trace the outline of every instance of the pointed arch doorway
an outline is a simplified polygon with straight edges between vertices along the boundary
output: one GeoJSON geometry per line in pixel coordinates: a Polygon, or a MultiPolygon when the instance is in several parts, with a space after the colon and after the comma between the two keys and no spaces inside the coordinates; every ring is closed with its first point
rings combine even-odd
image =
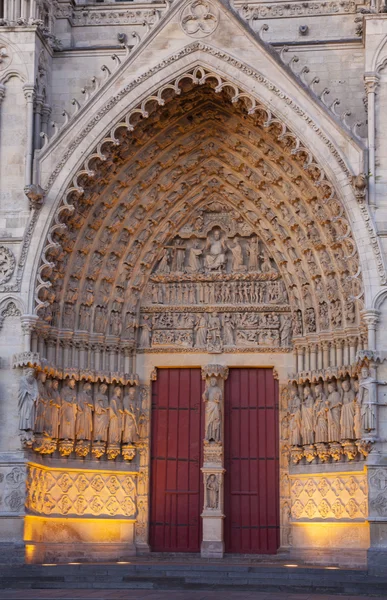
{"type": "MultiPolygon", "coordinates": [[[[225,553],[246,554],[276,553],[279,545],[279,480],[278,419],[278,385],[271,368],[231,368],[224,390],[224,443],[225,465],[224,524],[225,553]]],[[[167,552],[199,552],[201,540],[201,516],[204,494],[201,470],[203,462],[203,383],[199,368],[160,369],[152,390],[151,496],[150,543],[152,551],[167,552]]]]}

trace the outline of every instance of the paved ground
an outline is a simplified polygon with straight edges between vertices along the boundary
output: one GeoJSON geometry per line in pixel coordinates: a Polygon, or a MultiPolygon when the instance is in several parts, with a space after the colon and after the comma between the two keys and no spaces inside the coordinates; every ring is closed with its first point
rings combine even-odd
{"type": "MultiPolygon", "coordinates": [[[[339,595],[296,594],[268,592],[232,591],[169,591],[129,590],[122,591],[118,590],[74,590],[18,590],[0,591],[0,600],[375,600],[375,597],[339,595]]],[[[385,597],[378,596],[379,600],[387,600],[387,589],[385,597]]]]}

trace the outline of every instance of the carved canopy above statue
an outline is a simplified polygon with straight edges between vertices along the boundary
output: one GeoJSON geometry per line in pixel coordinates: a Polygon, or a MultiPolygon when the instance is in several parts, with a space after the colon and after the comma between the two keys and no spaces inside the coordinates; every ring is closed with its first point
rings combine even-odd
{"type": "Polygon", "coordinates": [[[288,348],[292,334],[288,316],[292,313],[294,338],[331,330],[342,331],[358,327],[362,296],[362,284],[357,251],[346,216],[333,187],[311,155],[282,123],[260,108],[248,116],[244,100],[232,105],[228,88],[215,95],[216,82],[209,77],[198,89],[189,77],[180,79],[181,96],[177,98],[171,90],[163,90],[164,108],[148,104],[149,118],[133,117],[134,131],[117,128],[115,134],[119,146],[111,139],[100,148],[89,163],[90,170],[78,176],[76,188],[69,190],[50,231],[39,275],[36,299],[41,328],[71,339],[76,331],[89,340],[117,339],[143,351],[166,347],[183,350],[206,347],[218,352],[222,348],[288,348]],[[209,336],[210,320],[214,335],[209,336]]]}

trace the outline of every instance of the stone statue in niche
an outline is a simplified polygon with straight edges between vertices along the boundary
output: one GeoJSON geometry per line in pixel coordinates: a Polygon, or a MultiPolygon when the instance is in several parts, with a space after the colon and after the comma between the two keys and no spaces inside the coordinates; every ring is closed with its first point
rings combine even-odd
{"type": "Polygon", "coordinates": [[[311,390],[309,385],[305,385],[303,393],[304,394],[304,398],[301,409],[301,433],[303,444],[309,445],[314,443],[314,426],[313,417],[314,399],[312,395],[311,390]]]}
{"type": "Polygon", "coordinates": [[[90,382],[84,382],[82,391],[78,393],[77,405],[76,436],[78,440],[91,440],[92,434],[92,415],[94,408],[92,394],[92,386],[90,382]]]}
{"type": "Polygon", "coordinates": [[[351,383],[349,379],[344,379],[341,384],[342,388],[341,400],[342,404],[340,424],[341,428],[341,439],[354,439],[354,426],[355,404],[354,402],[355,398],[355,393],[351,387],[351,383]]]}
{"type": "Polygon", "coordinates": [[[315,438],[315,443],[323,443],[328,442],[328,419],[327,415],[328,411],[327,399],[323,391],[323,388],[321,384],[317,384],[315,387],[314,422],[315,438]]]}
{"type": "Polygon", "coordinates": [[[128,393],[124,398],[123,405],[124,420],[122,438],[123,443],[128,444],[132,444],[137,441],[138,437],[138,430],[137,419],[135,411],[136,397],[136,387],[130,387],[128,393]]]}
{"type": "Polygon", "coordinates": [[[186,269],[187,273],[191,274],[195,274],[201,272],[202,270],[201,262],[200,258],[203,253],[198,241],[195,241],[191,247],[188,252],[188,256],[186,269]]]}
{"type": "Polygon", "coordinates": [[[238,236],[236,236],[233,241],[233,242],[228,244],[228,247],[231,253],[232,257],[232,271],[236,273],[240,272],[244,272],[248,269],[244,264],[243,253],[241,245],[238,236]]]}
{"type": "Polygon", "coordinates": [[[223,395],[221,390],[217,383],[217,377],[211,376],[207,387],[203,394],[203,400],[205,404],[205,440],[208,442],[221,442],[222,431],[222,407],[223,395]]]}
{"type": "Polygon", "coordinates": [[[185,259],[186,247],[182,245],[182,241],[180,238],[176,238],[172,247],[173,254],[172,261],[172,272],[177,274],[181,274],[185,273],[185,259]]]}
{"type": "Polygon", "coordinates": [[[107,442],[107,434],[109,423],[109,405],[107,393],[108,386],[104,383],[100,385],[95,397],[93,432],[93,441],[98,442],[107,442]]]}
{"type": "Polygon", "coordinates": [[[218,476],[215,474],[211,474],[207,476],[206,483],[206,497],[207,501],[206,504],[206,508],[211,509],[219,509],[219,485],[218,476]]]}
{"type": "Polygon", "coordinates": [[[114,393],[110,401],[109,410],[109,433],[108,438],[109,444],[120,444],[121,440],[122,432],[122,416],[123,412],[121,404],[122,389],[119,385],[114,388],[114,393]]]}
{"type": "Polygon", "coordinates": [[[47,392],[45,385],[46,379],[46,375],[44,372],[40,372],[37,377],[38,395],[36,403],[36,415],[34,431],[38,434],[42,434],[45,430],[45,415],[47,408],[48,403],[47,392]]]}
{"type": "Polygon", "coordinates": [[[328,384],[328,400],[328,442],[339,442],[341,437],[340,427],[341,407],[342,403],[340,394],[337,390],[337,386],[335,381],[330,381],[328,384]]]}
{"type": "Polygon", "coordinates": [[[26,369],[23,376],[20,381],[18,399],[19,421],[19,429],[26,432],[31,432],[30,436],[23,436],[23,441],[29,441],[29,438],[32,438],[32,433],[34,429],[36,410],[36,404],[38,396],[38,387],[36,382],[34,369],[26,369]]]}
{"type": "Polygon", "coordinates": [[[59,429],[59,412],[61,407],[61,403],[59,389],[59,381],[55,379],[54,380],[48,379],[46,382],[47,406],[45,415],[44,432],[50,437],[54,439],[58,439],[59,429]]]}
{"type": "Polygon", "coordinates": [[[74,379],[69,379],[65,385],[63,385],[61,392],[60,426],[60,440],[74,440],[75,436],[75,426],[77,409],[75,385],[76,383],[74,379]]]}
{"type": "Polygon", "coordinates": [[[289,413],[290,413],[289,420],[289,441],[292,446],[301,445],[301,400],[295,387],[290,390],[289,413]]]}
{"type": "Polygon", "coordinates": [[[353,379],[353,386],[355,394],[354,407],[354,429],[355,439],[360,439],[362,436],[362,420],[361,409],[362,409],[359,397],[359,391],[360,387],[358,379],[353,379]]]}
{"type": "Polygon", "coordinates": [[[222,271],[225,269],[226,261],[226,256],[227,246],[221,236],[221,232],[219,229],[215,229],[213,233],[213,239],[209,238],[206,244],[205,251],[205,257],[204,262],[205,268],[209,271],[222,271]]]}
{"type": "Polygon", "coordinates": [[[357,400],[361,407],[361,422],[363,431],[368,433],[374,430],[376,426],[376,405],[377,383],[375,379],[371,377],[370,370],[366,367],[361,368],[361,376],[359,382],[359,391],[357,400]]]}

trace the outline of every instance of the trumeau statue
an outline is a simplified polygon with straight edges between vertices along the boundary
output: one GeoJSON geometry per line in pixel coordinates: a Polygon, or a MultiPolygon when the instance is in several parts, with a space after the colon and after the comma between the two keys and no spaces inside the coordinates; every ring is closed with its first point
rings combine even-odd
{"type": "Polygon", "coordinates": [[[38,386],[35,377],[35,373],[34,369],[26,369],[23,376],[20,381],[18,404],[19,412],[19,429],[25,431],[34,431],[36,409],[36,404],[38,396],[38,386]]]}
{"type": "Polygon", "coordinates": [[[222,428],[222,407],[223,395],[221,390],[217,383],[216,377],[210,377],[209,384],[203,394],[203,400],[205,404],[205,440],[208,442],[221,442],[222,428]]]}

